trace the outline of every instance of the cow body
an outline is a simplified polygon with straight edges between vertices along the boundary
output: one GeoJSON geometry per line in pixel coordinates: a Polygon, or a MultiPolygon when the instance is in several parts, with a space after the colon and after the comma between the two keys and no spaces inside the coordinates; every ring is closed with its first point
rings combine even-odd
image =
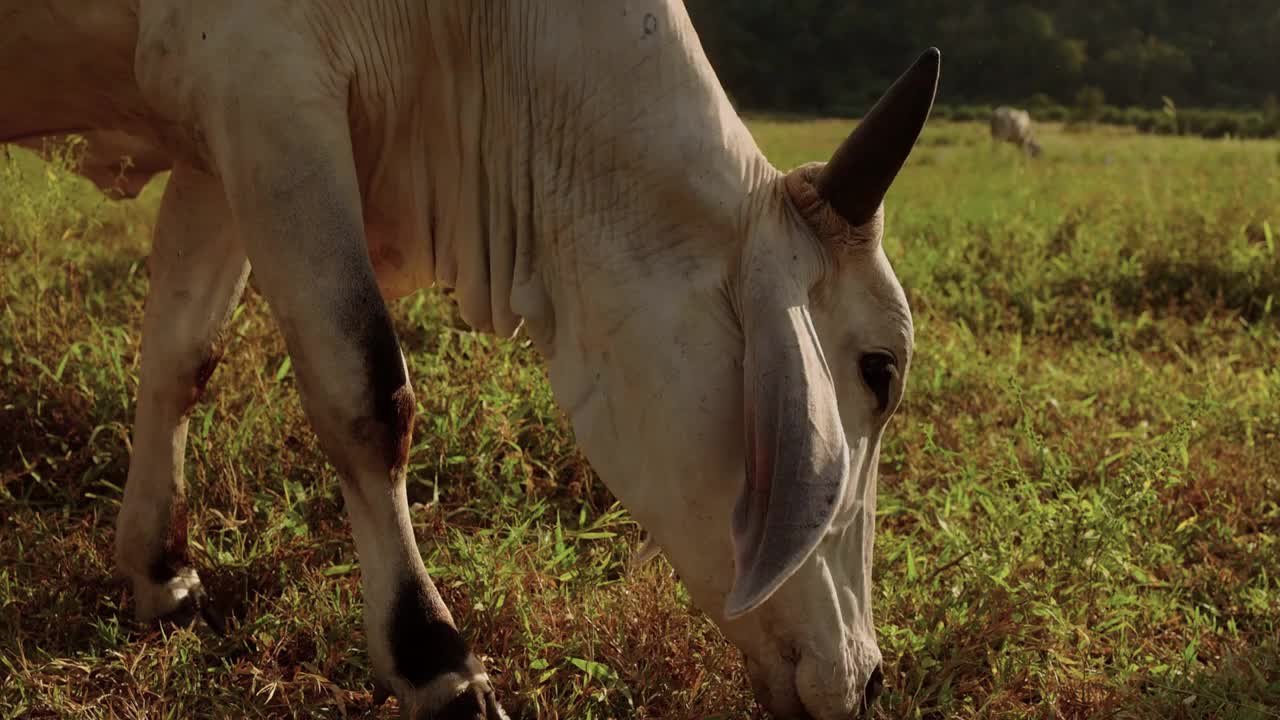
{"type": "Polygon", "coordinates": [[[1038,156],[1042,150],[1035,137],[1030,115],[1027,111],[1006,106],[1001,106],[994,110],[990,119],[990,134],[994,142],[1008,142],[1018,146],[1033,157],[1038,156]]]}
{"type": "Polygon", "coordinates": [[[552,387],[592,465],[671,559],[697,601],[743,651],[763,702],[784,717],[845,718],[879,693],[879,655],[870,613],[870,563],[879,437],[901,394],[913,342],[909,309],[881,248],[882,198],[925,121],[936,85],[938,53],[926,53],[826,166],[809,166],[784,176],[765,160],[716,81],[682,6],[665,0],[543,2],[287,0],[0,0],[0,101],[20,111],[0,116],[0,142],[85,132],[94,166],[116,169],[103,153],[142,156],[124,194],[172,164],[154,239],[131,462],[117,532],[117,562],[132,582],[139,617],[151,618],[201,605],[201,580],[186,555],[183,468],[187,415],[221,356],[219,335],[252,270],[289,347],[307,417],[338,471],[361,565],[370,656],[379,679],[414,717],[497,718],[502,714],[489,681],[427,575],[414,540],[404,491],[415,398],[384,301],[426,286],[454,287],[462,316],[472,327],[506,336],[522,326],[548,363],[552,387]],[[30,65],[50,59],[45,77],[33,79],[30,65]]]}

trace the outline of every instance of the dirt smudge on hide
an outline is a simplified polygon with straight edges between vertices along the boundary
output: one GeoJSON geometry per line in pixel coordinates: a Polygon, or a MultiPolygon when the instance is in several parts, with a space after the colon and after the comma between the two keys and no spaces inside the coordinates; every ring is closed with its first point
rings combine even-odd
{"type": "Polygon", "coordinates": [[[179,571],[187,565],[188,535],[188,510],[185,495],[178,494],[173,498],[163,547],[160,553],[151,563],[148,569],[149,579],[158,585],[167,582],[177,575],[179,571]]]}
{"type": "Polygon", "coordinates": [[[375,301],[371,300],[368,306],[375,308],[376,315],[367,319],[363,342],[364,362],[368,391],[371,395],[371,415],[362,415],[353,424],[352,431],[358,441],[373,450],[388,469],[396,471],[391,474],[393,481],[406,466],[411,442],[416,403],[401,355],[399,343],[388,315],[379,298],[375,301]]]}
{"type": "Polygon", "coordinates": [[[220,341],[213,344],[196,367],[184,406],[182,410],[182,416],[187,416],[204,396],[208,384],[225,351],[223,345],[220,341]]]}

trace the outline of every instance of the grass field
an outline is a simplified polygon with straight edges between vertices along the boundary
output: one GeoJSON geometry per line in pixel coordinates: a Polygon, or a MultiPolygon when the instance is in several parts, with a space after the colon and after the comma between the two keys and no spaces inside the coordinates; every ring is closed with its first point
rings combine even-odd
{"type": "MultiPolygon", "coordinates": [[[[1009,147],[992,148],[982,126],[945,124],[929,129],[889,197],[887,247],[915,311],[917,352],[905,399],[883,446],[874,606],[888,685],[877,718],[1280,718],[1280,143],[1148,137],[1101,129],[1089,134],[1044,133],[1045,156],[1032,163],[1009,147]]],[[[0,170],[0,718],[391,717],[391,706],[371,711],[355,561],[336,482],[301,414],[283,344],[252,290],[234,317],[227,357],[192,420],[188,453],[193,555],[216,600],[231,616],[224,640],[202,627],[136,626],[123,584],[111,574],[112,527],[127,466],[149,236],[161,181],[133,203],[107,202],[86,184],[16,151],[0,170]]],[[[538,718],[741,718],[755,711],[737,655],[689,602],[664,560],[626,573],[639,533],[576,451],[532,349],[466,333],[446,299],[425,290],[393,306],[420,401],[409,479],[420,545],[435,581],[496,675],[507,707],[538,718]]],[[[752,125],[763,148],[780,168],[828,155],[847,123],[760,121],[752,125]]]]}

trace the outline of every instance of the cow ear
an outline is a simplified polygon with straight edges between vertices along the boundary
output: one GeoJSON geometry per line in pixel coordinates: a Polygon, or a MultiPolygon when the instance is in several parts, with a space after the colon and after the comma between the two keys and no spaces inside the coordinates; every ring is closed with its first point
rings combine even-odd
{"type": "Polygon", "coordinates": [[[725,616],[731,619],[753,610],[767,600],[807,559],[829,528],[848,481],[848,451],[838,410],[834,385],[809,315],[807,288],[785,271],[780,258],[768,253],[750,260],[744,268],[740,290],[745,345],[744,364],[744,413],[746,436],[746,481],[736,505],[732,524],[735,567],[734,582],[725,604],[725,616]]]}

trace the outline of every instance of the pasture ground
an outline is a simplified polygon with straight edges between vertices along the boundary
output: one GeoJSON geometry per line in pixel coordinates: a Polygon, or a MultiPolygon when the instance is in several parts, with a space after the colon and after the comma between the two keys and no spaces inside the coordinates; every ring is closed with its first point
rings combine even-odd
{"type": "MultiPolygon", "coordinates": [[[[889,687],[876,718],[1276,718],[1280,712],[1280,143],[1138,136],[1104,128],[1089,134],[1044,133],[1045,155],[1033,163],[1008,146],[993,148],[979,125],[943,123],[929,129],[888,199],[888,250],[915,310],[917,349],[906,397],[883,446],[874,607],[889,687]]],[[[0,162],[0,718],[391,717],[392,707],[371,710],[355,560],[335,477],[303,419],[282,342],[253,290],[233,317],[226,359],[192,418],[188,455],[193,554],[209,588],[230,618],[225,640],[200,627],[136,626],[124,585],[111,575],[112,526],[127,466],[149,236],[162,180],[133,203],[108,202],[84,183],[15,150],[0,162]]],[[[393,306],[420,401],[410,480],[420,546],[439,587],[496,675],[508,708],[541,718],[741,718],[755,712],[736,654],[689,602],[665,561],[624,572],[640,534],[577,452],[529,347],[468,334],[442,296],[425,290],[393,306]]],[[[849,123],[760,121],[752,125],[764,150],[781,168],[828,156],[849,123]]]]}

